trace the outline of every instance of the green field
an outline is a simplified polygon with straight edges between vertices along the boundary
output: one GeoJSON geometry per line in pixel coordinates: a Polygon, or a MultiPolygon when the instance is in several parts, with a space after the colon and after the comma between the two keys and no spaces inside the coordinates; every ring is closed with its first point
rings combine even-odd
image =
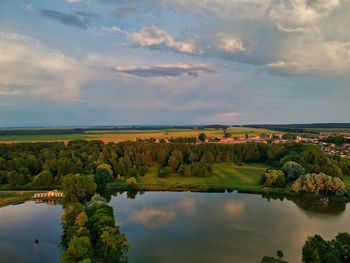
{"type": "Polygon", "coordinates": [[[69,134],[61,135],[56,135],[8,135],[0,136],[0,142],[32,142],[59,141],[76,140],[79,139],[86,139],[90,138],[87,135],[83,134],[69,134]]]}
{"type": "MultiPolygon", "coordinates": [[[[258,164],[253,164],[238,166],[232,163],[221,163],[213,165],[213,175],[209,177],[186,177],[173,174],[165,178],[159,178],[157,175],[158,166],[156,164],[152,165],[144,177],[139,177],[138,186],[144,190],[202,190],[204,191],[209,188],[226,188],[238,190],[243,190],[247,189],[252,190],[260,190],[259,180],[261,175],[265,173],[267,166],[258,164]]],[[[116,188],[125,187],[125,182],[119,181],[109,185],[110,188],[116,188]]]]}
{"type": "MultiPolygon", "coordinates": [[[[117,141],[136,140],[136,138],[155,138],[159,139],[163,138],[192,137],[197,137],[199,133],[204,132],[207,137],[215,137],[222,138],[224,133],[223,130],[215,129],[161,129],[157,130],[120,130],[90,131],[83,134],[70,134],[34,135],[4,135],[0,136],[0,142],[4,142],[8,143],[15,142],[34,142],[57,141],[65,141],[81,139],[93,139],[105,141],[117,141]]],[[[233,137],[242,137],[246,134],[253,136],[257,136],[263,133],[271,133],[271,130],[239,127],[234,127],[226,130],[227,132],[231,133],[233,137]]]]}

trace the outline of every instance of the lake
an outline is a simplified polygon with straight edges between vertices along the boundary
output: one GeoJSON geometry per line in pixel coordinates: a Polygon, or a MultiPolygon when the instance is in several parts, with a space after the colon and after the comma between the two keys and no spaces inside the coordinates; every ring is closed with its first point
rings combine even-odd
{"type": "MultiPolygon", "coordinates": [[[[115,216],[122,232],[126,234],[130,245],[129,262],[259,262],[263,256],[275,256],[277,250],[282,250],[285,255],[284,259],[290,262],[300,262],[302,247],[308,235],[319,234],[326,239],[332,238],[339,232],[350,232],[350,212],[349,205],[340,204],[328,204],[326,200],[314,203],[304,201],[276,200],[263,198],[259,195],[240,194],[235,192],[231,193],[152,192],[134,195],[124,193],[113,196],[110,202],[114,209],[115,216]]],[[[50,205],[42,203],[36,204],[32,200],[23,204],[0,208],[0,262],[59,262],[60,249],[58,245],[60,241],[62,232],[60,217],[62,210],[61,205],[50,205]],[[37,238],[39,243],[34,243],[37,238]]]]}

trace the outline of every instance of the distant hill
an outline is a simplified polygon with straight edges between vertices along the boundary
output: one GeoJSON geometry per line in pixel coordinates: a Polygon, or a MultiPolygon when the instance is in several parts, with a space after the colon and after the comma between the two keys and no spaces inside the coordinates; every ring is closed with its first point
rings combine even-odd
{"type": "Polygon", "coordinates": [[[272,128],[270,129],[277,128],[282,128],[299,129],[303,129],[322,128],[350,128],[350,123],[311,123],[307,124],[256,124],[246,125],[242,125],[242,127],[246,127],[263,128],[272,128]]]}

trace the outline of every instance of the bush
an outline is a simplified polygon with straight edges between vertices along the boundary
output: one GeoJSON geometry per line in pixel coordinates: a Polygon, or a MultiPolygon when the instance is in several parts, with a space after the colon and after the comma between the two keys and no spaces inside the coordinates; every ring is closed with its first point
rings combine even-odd
{"type": "Polygon", "coordinates": [[[160,167],[158,171],[158,177],[163,178],[170,175],[171,173],[171,169],[168,167],[160,167]]]}
{"type": "Polygon", "coordinates": [[[137,179],[136,181],[135,177],[130,177],[132,178],[128,178],[127,181],[127,185],[130,187],[135,187],[137,184],[137,179]]]}
{"type": "Polygon", "coordinates": [[[307,174],[297,179],[292,186],[294,192],[304,192],[320,194],[319,193],[329,194],[333,194],[337,196],[343,196],[346,192],[346,187],[344,183],[340,178],[334,177],[329,176],[323,173],[317,174],[311,173],[313,174],[307,174]]]}
{"type": "Polygon", "coordinates": [[[265,174],[261,176],[260,180],[260,184],[261,184],[267,187],[281,187],[285,186],[285,177],[283,172],[279,170],[268,170],[265,174]]]}
{"type": "Polygon", "coordinates": [[[142,177],[146,174],[147,170],[145,166],[140,166],[138,170],[138,175],[142,177]]]}

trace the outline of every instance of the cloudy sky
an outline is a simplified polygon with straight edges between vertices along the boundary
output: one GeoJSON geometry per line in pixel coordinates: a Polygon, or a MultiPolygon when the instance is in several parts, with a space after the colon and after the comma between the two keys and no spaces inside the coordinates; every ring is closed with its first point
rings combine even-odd
{"type": "Polygon", "coordinates": [[[133,1],[119,0],[0,0],[0,127],[23,126],[104,125],[139,124],[214,124],[341,122],[349,122],[350,100],[350,0],[154,0],[133,1]]]}

